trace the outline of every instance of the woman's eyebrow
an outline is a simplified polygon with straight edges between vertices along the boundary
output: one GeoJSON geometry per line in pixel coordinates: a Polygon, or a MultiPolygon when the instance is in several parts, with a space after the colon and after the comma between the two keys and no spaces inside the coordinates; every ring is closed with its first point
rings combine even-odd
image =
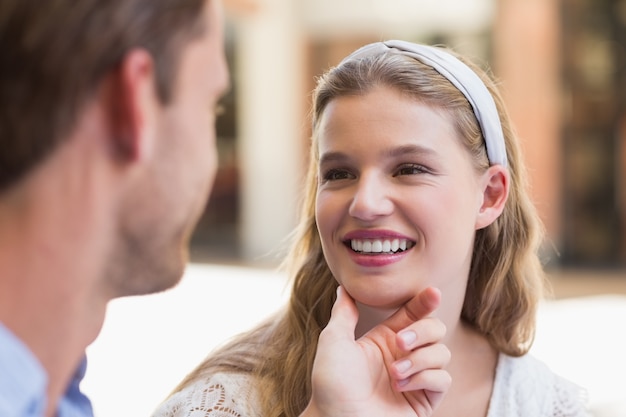
{"type": "Polygon", "coordinates": [[[392,157],[397,157],[407,155],[418,155],[422,156],[435,157],[439,156],[435,150],[431,148],[416,144],[409,144],[391,148],[385,151],[385,156],[392,157]]]}
{"type": "Polygon", "coordinates": [[[337,161],[341,162],[346,160],[349,159],[348,155],[342,152],[333,151],[331,152],[327,152],[322,154],[320,157],[319,163],[322,164],[334,162],[338,162],[337,161]]]}
{"type": "MultiPolygon", "coordinates": [[[[380,155],[384,158],[395,158],[410,155],[414,156],[439,157],[438,152],[431,148],[416,144],[408,144],[387,149],[380,155]]],[[[344,162],[351,158],[350,156],[344,152],[336,151],[324,152],[320,157],[319,161],[319,165],[336,162],[344,162]]]]}

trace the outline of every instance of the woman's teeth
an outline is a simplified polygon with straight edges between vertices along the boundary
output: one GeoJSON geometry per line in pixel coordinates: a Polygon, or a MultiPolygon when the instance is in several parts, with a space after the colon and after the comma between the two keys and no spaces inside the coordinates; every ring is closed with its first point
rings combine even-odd
{"type": "Polygon", "coordinates": [[[364,253],[393,253],[409,249],[415,244],[411,241],[406,239],[367,239],[361,240],[353,239],[349,242],[353,251],[364,253]]]}

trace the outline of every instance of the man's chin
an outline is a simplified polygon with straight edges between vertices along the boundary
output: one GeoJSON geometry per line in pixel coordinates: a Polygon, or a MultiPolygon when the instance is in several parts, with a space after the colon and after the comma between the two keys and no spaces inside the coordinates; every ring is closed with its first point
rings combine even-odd
{"type": "Polygon", "coordinates": [[[172,289],[180,283],[184,275],[184,268],[180,268],[175,271],[173,270],[167,273],[163,272],[158,277],[146,277],[147,279],[130,289],[124,296],[139,296],[160,293],[172,289]]]}
{"type": "Polygon", "coordinates": [[[127,279],[122,284],[118,286],[118,297],[147,295],[162,292],[170,289],[178,285],[182,279],[187,265],[188,256],[186,252],[177,256],[171,256],[153,260],[151,265],[146,265],[139,271],[129,271],[127,279]]]}

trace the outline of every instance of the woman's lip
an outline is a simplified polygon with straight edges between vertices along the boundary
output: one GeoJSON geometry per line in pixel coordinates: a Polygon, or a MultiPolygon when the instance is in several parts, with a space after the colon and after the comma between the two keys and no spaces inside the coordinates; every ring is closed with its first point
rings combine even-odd
{"type": "Polygon", "coordinates": [[[410,251],[410,249],[402,252],[394,253],[368,253],[366,254],[352,251],[350,248],[346,248],[350,256],[355,263],[363,267],[382,267],[401,261],[410,251]]]}
{"type": "Polygon", "coordinates": [[[384,230],[357,230],[349,232],[345,234],[343,239],[344,241],[364,239],[404,239],[409,240],[414,242],[414,239],[402,234],[389,230],[384,230]]]}

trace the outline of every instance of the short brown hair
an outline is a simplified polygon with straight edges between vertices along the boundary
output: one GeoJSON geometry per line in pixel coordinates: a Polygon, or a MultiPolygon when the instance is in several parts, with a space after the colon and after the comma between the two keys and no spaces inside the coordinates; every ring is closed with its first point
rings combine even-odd
{"type": "Polygon", "coordinates": [[[81,108],[91,96],[105,75],[119,64],[127,52],[134,48],[144,48],[151,53],[155,62],[156,88],[160,99],[166,104],[170,99],[173,81],[176,74],[179,55],[183,44],[203,32],[201,14],[207,0],[1,0],[0,5],[0,113],[0,191],[5,190],[20,179],[56,147],[70,131],[81,108]]]}

